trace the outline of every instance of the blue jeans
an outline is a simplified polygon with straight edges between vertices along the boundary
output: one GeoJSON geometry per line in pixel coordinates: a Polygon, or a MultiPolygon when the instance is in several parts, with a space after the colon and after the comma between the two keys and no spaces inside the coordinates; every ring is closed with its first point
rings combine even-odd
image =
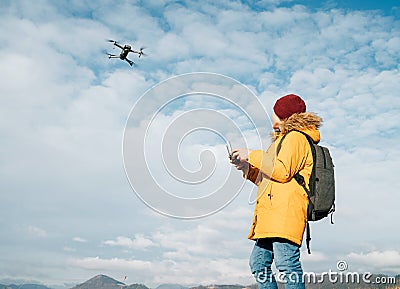
{"type": "Polygon", "coordinates": [[[250,261],[249,263],[252,273],[256,279],[259,289],[278,289],[276,280],[284,283],[286,289],[305,289],[305,285],[303,281],[303,272],[300,261],[300,247],[297,245],[285,239],[279,238],[265,238],[257,240],[250,257],[250,261]],[[273,261],[275,261],[275,265],[279,272],[275,278],[274,274],[271,269],[271,265],[273,261]]]}

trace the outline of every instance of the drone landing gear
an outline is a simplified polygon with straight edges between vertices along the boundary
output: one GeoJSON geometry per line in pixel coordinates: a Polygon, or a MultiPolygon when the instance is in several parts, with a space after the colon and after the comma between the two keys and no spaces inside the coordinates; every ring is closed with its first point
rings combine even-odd
{"type": "Polygon", "coordinates": [[[130,64],[131,67],[134,63],[135,64],[134,62],[128,59],[124,59],[130,64]]]}
{"type": "MultiPolygon", "coordinates": [[[[125,59],[121,59],[126,61],[128,62],[130,66],[136,65],[135,62],[132,61],[126,58],[123,58],[125,59]]],[[[108,57],[109,59],[114,58],[120,58],[120,59],[122,58],[118,55],[108,54],[108,57]]]]}

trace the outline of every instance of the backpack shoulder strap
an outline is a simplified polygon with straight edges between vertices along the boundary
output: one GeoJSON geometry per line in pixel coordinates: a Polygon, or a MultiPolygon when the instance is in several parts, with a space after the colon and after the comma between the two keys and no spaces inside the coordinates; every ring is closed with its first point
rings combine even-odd
{"type": "MultiPolygon", "coordinates": [[[[276,155],[278,155],[281,149],[282,145],[283,142],[287,135],[292,132],[295,131],[302,133],[301,131],[296,130],[292,130],[288,132],[283,135],[278,144],[276,152],[276,155]]],[[[307,136],[307,135],[303,133],[303,134],[307,136]]]]}
{"type": "Polygon", "coordinates": [[[290,133],[290,131],[287,133],[285,133],[279,142],[276,150],[276,155],[278,155],[281,149],[283,140],[287,137],[286,136],[290,133]]]}
{"type": "Polygon", "coordinates": [[[283,136],[278,144],[276,152],[277,152],[276,154],[278,155],[281,149],[282,145],[282,143],[285,138],[289,133],[294,131],[298,132],[302,134],[306,137],[307,140],[310,145],[313,157],[314,162],[315,164],[316,156],[316,152],[314,146],[314,142],[311,137],[307,134],[301,131],[297,130],[291,130],[283,135],[283,136]]]}
{"type": "Polygon", "coordinates": [[[316,157],[316,153],[314,145],[314,142],[312,138],[307,134],[303,132],[298,130],[293,130],[296,131],[304,135],[306,138],[311,148],[312,153],[314,162],[315,164],[316,157]]]}

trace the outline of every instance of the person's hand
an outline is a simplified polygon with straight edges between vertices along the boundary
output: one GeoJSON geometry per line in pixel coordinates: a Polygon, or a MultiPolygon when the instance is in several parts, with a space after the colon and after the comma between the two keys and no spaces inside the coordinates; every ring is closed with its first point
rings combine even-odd
{"type": "Polygon", "coordinates": [[[232,159],[236,159],[240,161],[238,162],[247,162],[248,160],[249,155],[251,152],[252,151],[246,148],[239,148],[232,151],[232,159]]]}
{"type": "Polygon", "coordinates": [[[234,164],[234,165],[237,170],[241,170],[245,172],[248,171],[249,166],[248,162],[238,162],[234,164]]]}
{"type": "Polygon", "coordinates": [[[241,162],[237,161],[237,162],[233,164],[237,170],[242,170],[249,166],[249,163],[245,162],[241,162]]]}

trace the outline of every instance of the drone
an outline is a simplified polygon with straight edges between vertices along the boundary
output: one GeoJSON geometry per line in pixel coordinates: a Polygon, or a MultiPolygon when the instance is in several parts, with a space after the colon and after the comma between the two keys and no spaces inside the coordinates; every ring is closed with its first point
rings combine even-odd
{"type": "Polygon", "coordinates": [[[133,61],[128,59],[127,57],[130,52],[138,54],[139,59],[142,55],[146,55],[143,51],[144,47],[140,47],[139,51],[134,50],[133,51],[131,46],[126,44],[126,45],[123,46],[118,43],[116,42],[118,41],[112,40],[111,39],[106,41],[113,43],[113,45],[118,47],[122,50],[120,54],[118,55],[107,53],[109,59],[114,58],[119,58],[128,62],[130,65],[131,67],[133,64],[137,65],[133,61]]]}

